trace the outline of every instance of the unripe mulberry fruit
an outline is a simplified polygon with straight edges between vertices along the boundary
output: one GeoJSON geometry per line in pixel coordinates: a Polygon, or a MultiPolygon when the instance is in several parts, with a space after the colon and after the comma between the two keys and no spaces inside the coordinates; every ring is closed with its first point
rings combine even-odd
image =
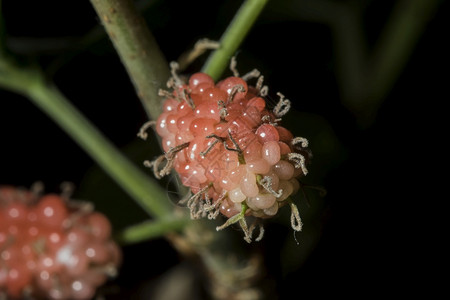
{"type": "Polygon", "coordinates": [[[115,242],[111,238],[111,225],[109,221],[103,214],[93,211],[90,205],[81,206],[69,201],[65,196],[50,194],[40,196],[33,192],[22,190],[7,186],[0,186],[0,297],[5,296],[9,299],[91,299],[95,294],[97,287],[103,284],[109,276],[114,276],[121,261],[121,251],[115,242]]]}
{"type": "MultiPolygon", "coordinates": [[[[307,166],[311,157],[307,139],[300,137],[294,137],[290,131],[280,125],[281,119],[288,111],[291,102],[278,92],[279,102],[270,110],[264,97],[269,89],[263,85],[263,78],[256,70],[242,77],[234,70],[234,75],[217,83],[205,73],[194,73],[185,83],[176,74],[176,64],[172,63],[172,77],[167,85],[174,90],[159,92],[164,98],[163,111],[157,121],[144,124],[139,136],[146,137],[145,131],[150,124],[156,126],[156,131],[162,140],[162,147],[165,153],[152,162],[146,161],[147,166],[152,167],[156,177],[160,178],[168,174],[173,168],[177,172],[183,184],[191,189],[192,195],[187,201],[192,218],[207,217],[214,218],[220,213],[229,219],[218,230],[238,222],[244,231],[246,240],[251,242],[254,225],[247,227],[246,216],[253,216],[258,220],[273,217],[283,205],[289,204],[292,210],[291,223],[294,230],[301,230],[301,222],[297,208],[288,197],[298,190],[299,178],[307,174],[307,166]],[[256,85],[252,86],[246,81],[256,77],[256,85]]],[[[257,240],[262,237],[262,227],[260,227],[260,235],[257,240]]]]}

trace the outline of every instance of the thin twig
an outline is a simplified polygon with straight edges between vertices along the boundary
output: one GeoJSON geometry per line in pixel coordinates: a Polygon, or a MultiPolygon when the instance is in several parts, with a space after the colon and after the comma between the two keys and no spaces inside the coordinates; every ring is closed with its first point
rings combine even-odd
{"type": "Polygon", "coordinates": [[[178,58],[179,68],[181,70],[183,70],[197,58],[207,51],[210,50],[218,49],[220,46],[220,42],[210,40],[206,38],[200,40],[195,43],[194,48],[186,53],[184,53],[178,58]]]}
{"type": "Polygon", "coordinates": [[[189,222],[189,219],[185,218],[165,218],[167,219],[154,220],[142,222],[142,223],[130,226],[118,233],[116,240],[123,245],[127,245],[136,243],[165,235],[169,233],[183,229],[189,222]]]}

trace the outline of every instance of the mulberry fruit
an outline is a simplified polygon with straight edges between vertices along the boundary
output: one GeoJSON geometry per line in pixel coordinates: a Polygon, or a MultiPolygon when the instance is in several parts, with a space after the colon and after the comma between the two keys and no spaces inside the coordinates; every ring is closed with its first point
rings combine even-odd
{"type": "Polygon", "coordinates": [[[5,295],[12,299],[91,299],[94,295],[97,288],[107,280],[108,275],[114,275],[121,260],[121,252],[118,246],[110,239],[111,227],[110,222],[104,215],[89,208],[84,209],[70,202],[60,195],[48,194],[40,197],[35,193],[6,186],[0,186],[0,298],[5,295]]]}
{"type": "Polygon", "coordinates": [[[255,225],[260,225],[260,234],[256,240],[262,239],[263,229],[259,220],[275,216],[280,208],[288,203],[292,208],[291,223],[294,230],[300,231],[302,225],[297,208],[289,197],[301,188],[298,179],[308,173],[307,166],[311,157],[307,139],[300,137],[294,137],[290,131],[280,125],[281,118],[287,113],[291,102],[278,92],[279,102],[270,110],[265,99],[268,92],[267,86],[263,85],[263,77],[255,70],[241,77],[234,68],[234,75],[217,83],[205,73],[195,73],[184,83],[177,73],[177,63],[171,63],[172,76],[168,83],[173,92],[161,90],[160,95],[164,97],[163,111],[157,120],[143,125],[139,135],[146,139],[146,129],[153,125],[162,140],[162,147],[166,153],[151,161],[144,161],[145,165],[152,168],[156,177],[161,178],[175,169],[184,185],[190,188],[192,196],[185,201],[190,210],[192,219],[208,216],[211,220],[220,213],[229,219],[216,229],[220,230],[234,223],[239,223],[245,234],[245,239],[250,243],[255,225]],[[247,227],[246,216],[253,216],[257,222],[247,227]],[[256,79],[256,83],[253,87],[247,83],[250,79],[256,79]]]}

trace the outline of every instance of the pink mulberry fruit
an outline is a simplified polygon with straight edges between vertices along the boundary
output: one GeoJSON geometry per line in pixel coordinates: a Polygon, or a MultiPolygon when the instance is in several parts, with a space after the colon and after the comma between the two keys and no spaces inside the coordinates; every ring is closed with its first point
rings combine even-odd
{"type": "Polygon", "coordinates": [[[109,220],[103,215],[88,208],[82,208],[70,202],[62,196],[54,194],[39,196],[35,193],[6,186],[0,186],[0,296],[7,296],[12,299],[92,299],[98,287],[106,281],[108,276],[114,275],[121,260],[121,252],[116,243],[110,239],[111,227],[109,220]]]}
{"type": "MultiPolygon", "coordinates": [[[[145,161],[146,166],[152,167],[157,178],[168,175],[173,168],[178,174],[183,184],[191,189],[192,195],[186,202],[193,218],[205,217],[214,218],[220,213],[228,218],[227,222],[216,230],[220,230],[238,221],[245,234],[245,240],[251,242],[253,229],[259,222],[247,227],[246,216],[253,216],[258,220],[273,217],[283,205],[290,204],[292,211],[291,219],[292,227],[297,231],[301,230],[301,222],[297,208],[288,197],[299,189],[299,178],[307,174],[307,166],[311,157],[307,139],[299,137],[294,137],[290,131],[280,125],[281,119],[290,109],[290,101],[278,92],[279,102],[272,109],[268,109],[266,99],[268,87],[263,85],[263,78],[256,70],[242,77],[234,70],[234,75],[217,83],[205,73],[196,73],[191,76],[186,84],[176,73],[177,63],[172,63],[172,76],[167,85],[174,91],[161,91],[160,95],[165,97],[162,113],[156,122],[150,122],[143,126],[139,136],[146,138],[145,130],[151,125],[155,125],[156,131],[161,138],[165,153],[152,162],[145,161]],[[256,77],[256,86],[250,86],[246,81],[256,77]]],[[[258,241],[262,236],[263,230],[261,226],[258,241]]]]}

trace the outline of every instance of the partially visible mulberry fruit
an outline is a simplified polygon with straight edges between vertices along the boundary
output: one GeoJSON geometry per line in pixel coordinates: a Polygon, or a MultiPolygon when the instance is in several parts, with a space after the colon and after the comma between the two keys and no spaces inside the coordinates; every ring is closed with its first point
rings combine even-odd
{"type": "MultiPolygon", "coordinates": [[[[167,84],[174,92],[163,91],[159,93],[165,97],[162,113],[156,122],[150,122],[143,126],[140,135],[145,138],[145,130],[151,125],[155,125],[156,131],[162,139],[162,146],[165,153],[152,162],[145,161],[146,166],[152,167],[157,178],[167,175],[174,168],[185,186],[190,187],[192,195],[187,201],[187,205],[190,209],[192,218],[207,217],[214,218],[220,213],[230,219],[224,224],[216,229],[220,230],[238,221],[244,231],[246,240],[250,243],[254,226],[247,227],[245,216],[255,216],[257,220],[271,217],[277,214],[279,208],[286,204],[290,204],[292,211],[292,227],[297,231],[301,230],[301,222],[297,208],[288,197],[299,190],[299,178],[307,174],[307,166],[311,157],[307,139],[299,137],[294,137],[290,131],[280,125],[281,118],[287,113],[291,102],[278,92],[279,102],[269,111],[265,97],[268,91],[267,86],[263,86],[263,77],[255,70],[241,78],[235,69],[234,75],[217,83],[205,73],[195,73],[184,83],[176,73],[177,63],[172,63],[172,77],[167,84]],[[247,80],[257,78],[256,86],[249,86],[247,80]]],[[[260,227],[260,235],[257,240],[262,237],[262,227],[260,227]]]]}
{"type": "Polygon", "coordinates": [[[102,214],[91,209],[83,209],[69,202],[60,195],[48,194],[41,197],[32,192],[18,189],[7,186],[0,186],[0,296],[5,295],[12,299],[91,299],[94,295],[98,286],[102,285],[110,275],[114,275],[121,260],[121,252],[116,243],[111,240],[111,226],[109,220],[102,214]]]}

